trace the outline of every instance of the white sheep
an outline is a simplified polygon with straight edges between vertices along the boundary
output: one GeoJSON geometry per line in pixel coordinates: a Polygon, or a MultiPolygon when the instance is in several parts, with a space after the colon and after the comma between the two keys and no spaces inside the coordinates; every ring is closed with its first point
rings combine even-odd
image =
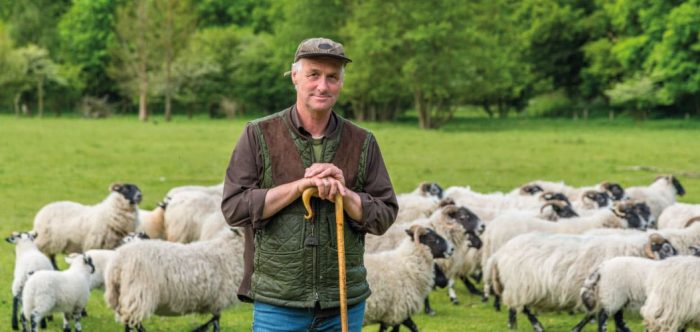
{"type": "Polygon", "coordinates": [[[695,217],[700,217],[700,204],[675,203],[663,210],[658,219],[658,229],[667,228],[682,228],[687,227],[689,220],[695,217]]]}
{"type": "Polygon", "coordinates": [[[413,331],[418,331],[410,316],[419,311],[433,286],[434,281],[433,258],[449,256],[453,250],[452,244],[432,230],[415,224],[405,231],[409,237],[402,241],[399,247],[393,250],[369,254],[365,254],[364,261],[367,271],[367,281],[372,292],[366,303],[364,319],[364,324],[380,323],[382,331],[388,326],[393,326],[396,331],[401,323],[413,331]],[[387,268],[387,262],[391,262],[391,268],[387,268]]]}
{"type": "Polygon", "coordinates": [[[687,324],[700,324],[700,278],[700,258],[692,256],[676,256],[668,259],[647,278],[646,284],[647,298],[641,310],[646,330],[650,332],[669,332],[684,331],[687,324]]]}
{"type": "Polygon", "coordinates": [[[34,231],[38,233],[35,243],[42,252],[48,255],[56,268],[55,255],[64,252],[82,252],[92,249],[111,249],[116,247],[120,244],[123,237],[134,230],[138,212],[138,204],[142,198],[141,192],[138,187],[132,184],[113,184],[109,187],[110,195],[98,205],[87,206],[79,203],[67,201],[50,203],[42,208],[37,214],[34,220],[34,231]]]}
{"type": "Polygon", "coordinates": [[[243,239],[238,229],[226,229],[216,239],[185,244],[168,242],[159,240],[135,241],[118,248],[116,256],[106,270],[105,281],[105,300],[128,330],[135,328],[142,330],[142,321],[153,314],[170,316],[194,313],[211,313],[213,318],[198,328],[204,330],[213,324],[215,332],[219,330],[219,320],[221,312],[226,308],[239,302],[236,293],[243,277],[243,239]]]}
{"type": "Polygon", "coordinates": [[[442,188],[437,183],[423,182],[412,192],[397,195],[397,200],[399,208],[395,222],[401,223],[404,222],[409,222],[417,219],[426,217],[433,213],[438,208],[446,203],[441,203],[440,199],[442,198],[443,192],[442,188]]]}
{"type": "Polygon", "coordinates": [[[164,214],[164,227],[165,239],[172,242],[189,243],[194,241],[210,239],[215,234],[228,227],[220,207],[221,199],[205,193],[197,191],[182,191],[171,196],[167,207],[164,214]]]}
{"type": "MultiPolygon", "coordinates": [[[[534,232],[517,236],[506,243],[488,260],[484,268],[485,290],[493,290],[509,308],[509,324],[512,328],[516,323],[516,313],[522,311],[528,318],[536,331],[543,331],[542,326],[530,309],[547,310],[582,310],[583,306],[579,294],[584,281],[595,267],[607,259],[619,256],[632,256],[643,257],[649,255],[650,240],[646,233],[640,232],[636,235],[580,235],[534,232]]],[[[689,238],[697,238],[700,234],[698,225],[697,230],[693,230],[693,234],[685,234],[689,238]]]]}
{"type": "Polygon", "coordinates": [[[12,317],[11,322],[13,330],[18,330],[19,326],[17,318],[23,290],[30,273],[43,270],[54,270],[49,258],[39,251],[34,241],[36,234],[32,232],[14,232],[4,240],[15,245],[15,258],[14,277],[12,285],[13,306],[12,311],[12,317]]]}
{"type": "MultiPolygon", "coordinates": [[[[39,271],[31,275],[27,282],[22,296],[23,316],[30,319],[31,331],[37,331],[39,324],[43,317],[53,312],[62,312],[64,317],[63,326],[64,331],[70,331],[70,320],[74,318],[74,326],[76,331],[81,331],[80,319],[87,303],[90,294],[89,277],[94,270],[91,258],[86,255],[81,255],[80,259],[70,259],[70,267],[64,271],[39,271]]],[[[23,328],[26,332],[26,320],[22,321],[23,328]]]]}
{"type": "Polygon", "coordinates": [[[551,233],[580,234],[592,229],[601,228],[625,228],[646,229],[646,222],[635,211],[635,202],[616,203],[614,209],[604,209],[591,216],[563,219],[558,222],[551,222],[526,215],[510,214],[501,216],[490,222],[482,237],[483,245],[481,256],[482,266],[486,264],[487,260],[500,248],[511,239],[521,234],[538,231],[551,233]]]}
{"type": "MultiPolygon", "coordinates": [[[[639,310],[646,299],[646,292],[645,283],[648,277],[662,261],[639,257],[615,257],[600,264],[596,270],[587,277],[581,289],[581,299],[586,308],[591,313],[589,317],[593,318],[595,311],[597,314],[599,331],[605,330],[608,317],[613,315],[617,331],[630,331],[623,319],[623,309],[639,310]]],[[[650,235],[651,245],[649,249],[662,259],[676,255],[677,251],[662,237],[657,234],[650,235]]],[[[580,331],[590,319],[583,319],[572,331],[580,331]]]]}
{"type": "Polygon", "coordinates": [[[605,181],[597,185],[578,187],[573,187],[565,184],[563,181],[559,182],[554,182],[541,180],[537,180],[528,183],[511,191],[510,195],[533,195],[542,192],[557,192],[562,193],[568,197],[572,202],[580,198],[584,192],[592,190],[607,193],[612,200],[620,200],[624,198],[625,194],[624,188],[618,184],[605,181]]]}
{"type": "Polygon", "coordinates": [[[664,209],[672,205],[676,202],[676,195],[681,196],[685,195],[685,190],[676,177],[670,175],[658,177],[650,186],[632,187],[627,188],[626,193],[629,199],[646,202],[650,209],[654,220],[658,220],[660,215],[664,209]]]}

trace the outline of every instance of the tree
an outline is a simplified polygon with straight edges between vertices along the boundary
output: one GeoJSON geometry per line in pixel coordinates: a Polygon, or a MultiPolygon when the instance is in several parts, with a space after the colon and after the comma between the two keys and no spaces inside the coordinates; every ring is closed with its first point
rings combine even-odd
{"type": "Polygon", "coordinates": [[[26,63],[19,53],[14,48],[14,44],[5,30],[5,25],[0,22],[0,70],[3,74],[0,77],[0,96],[13,98],[14,111],[16,116],[20,115],[19,99],[27,84],[27,79],[24,74],[26,73],[26,63]]]}
{"type": "Polygon", "coordinates": [[[604,92],[610,98],[611,104],[618,106],[631,107],[636,117],[643,119],[647,118],[649,109],[658,104],[657,89],[652,79],[647,76],[642,76],[616,84],[610,89],[604,92]]]}
{"type": "Polygon", "coordinates": [[[47,81],[55,82],[61,84],[66,84],[64,78],[59,75],[59,66],[50,59],[47,50],[31,44],[27,46],[19,49],[18,48],[17,52],[26,64],[24,67],[26,71],[24,74],[33,83],[36,88],[38,107],[38,116],[42,118],[44,109],[44,92],[47,81]]]}
{"type": "Polygon", "coordinates": [[[57,54],[60,44],[56,27],[61,16],[71,7],[71,0],[24,0],[22,1],[12,1],[6,19],[9,26],[10,35],[17,43],[17,47],[33,44],[44,48],[48,50],[50,54],[57,54]]]}
{"type": "Polygon", "coordinates": [[[110,54],[114,60],[108,69],[110,76],[117,81],[120,87],[127,95],[138,96],[139,114],[139,119],[144,122],[148,120],[147,100],[149,92],[149,83],[157,63],[157,54],[158,50],[156,46],[155,26],[152,18],[153,4],[151,0],[142,0],[120,6],[117,11],[117,19],[115,30],[117,38],[110,48],[110,54]]]}

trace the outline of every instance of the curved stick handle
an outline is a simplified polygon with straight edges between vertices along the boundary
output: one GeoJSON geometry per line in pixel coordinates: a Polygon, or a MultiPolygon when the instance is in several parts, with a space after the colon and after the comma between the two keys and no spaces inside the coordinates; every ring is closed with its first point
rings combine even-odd
{"type": "MultiPolygon", "coordinates": [[[[346,267],[345,256],[344,233],[344,218],[343,199],[340,194],[336,194],[335,199],[336,232],[337,240],[338,261],[340,302],[341,316],[341,326],[342,332],[348,332],[347,302],[346,285],[346,267]]],[[[316,187],[306,188],[302,194],[302,201],[308,214],[303,217],[308,220],[313,216],[313,213],[310,202],[312,196],[318,196],[318,190],[316,187]]]]}

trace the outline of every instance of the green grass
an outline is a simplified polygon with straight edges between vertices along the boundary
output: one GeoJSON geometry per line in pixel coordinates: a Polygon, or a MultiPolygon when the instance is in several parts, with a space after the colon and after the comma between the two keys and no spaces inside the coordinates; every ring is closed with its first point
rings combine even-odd
{"type": "MultiPolygon", "coordinates": [[[[420,131],[411,120],[393,124],[362,123],[376,135],[397,192],[411,191],[422,180],[438,181],[442,186],[469,185],[480,192],[505,191],[533,179],[563,180],[573,185],[589,185],[605,180],[618,182],[625,186],[646,185],[652,182],[657,173],[629,170],[629,166],[653,166],[663,171],[676,173],[689,193],[680,201],[700,203],[700,141],[698,137],[700,122],[671,120],[639,123],[623,119],[610,122],[605,120],[573,121],[567,119],[539,120],[515,118],[507,120],[457,117],[454,122],[437,131],[420,131]]],[[[34,215],[45,204],[62,199],[91,204],[99,202],[106,196],[108,185],[115,180],[138,184],[144,194],[143,208],[151,209],[171,187],[188,184],[214,184],[222,179],[232,150],[246,120],[219,120],[175,118],[173,122],[141,123],[132,117],[103,120],[65,119],[27,119],[0,115],[0,233],[8,235],[13,230],[31,230],[34,215]]],[[[496,313],[476,297],[468,295],[462,285],[458,285],[458,293],[463,303],[457,306],[450,304],[445,290],[434,291],[431,297],[437,316],[416,315],[414,319],[422,331],[506,331],[506,312],[496,313]]],[[[6,242],[0,256],[0,288],[5,290],[0,303],[0,330],[9,330],[11,306],[10,288],[14,261],[13,247],[6,242]]],[[[88,306],[89,315],[82,323],[86,330],[117,331],[121,329],[104,303],[101,291],[94,291],[88,306]]],[[[149,331],[181,331],[191,329],[207,319],[203,316],[156,317],[144,322],[149,331]]],[[[244,304],[226,311],[221,322],[224,331],[250,331],[251,305],[244,304]]],[[[551,331],[568,331],[581,316],[550,313],[540,315],[544,326],[551,331]]],[[[519,317],[519,331],[531,331],[526,319],[519,317]]],[[[642,330],[639,318],[630,318],[633,330],[642,330]]],[[[59,331],[59,320],[50,324],[50,331],[59,331]]],[[[371,332],[379,329],[376,325],[364,329],[371,332]]]]}

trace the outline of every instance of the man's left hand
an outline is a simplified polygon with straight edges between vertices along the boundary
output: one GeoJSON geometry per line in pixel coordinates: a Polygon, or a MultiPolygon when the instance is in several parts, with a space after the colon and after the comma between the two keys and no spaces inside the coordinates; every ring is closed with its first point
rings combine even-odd
{"type": "Polygon", "coordinates": [[[323,178],[330,177],[340,182],[344,187],[345,183],[344,176],[342,170],[333,164],[331,163],[315,163],[308,167],[305,171],[304,178],[323,178]]]}

